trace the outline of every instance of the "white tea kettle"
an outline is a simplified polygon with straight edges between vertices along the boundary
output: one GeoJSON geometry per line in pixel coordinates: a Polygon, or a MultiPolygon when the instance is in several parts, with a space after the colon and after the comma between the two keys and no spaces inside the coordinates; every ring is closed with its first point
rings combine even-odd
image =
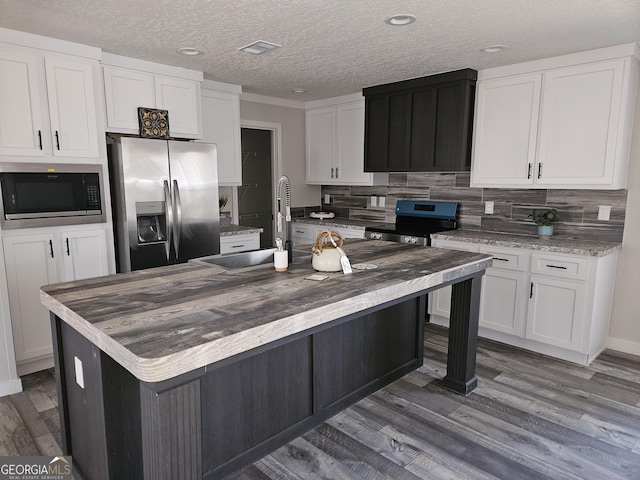
{"type": "Polygon", "coordinates": [[[342,270],[341,258],[343,255],[341,248],[343,244],[343,240],[339,233],[328,230],[323,230],[317,237],[315,246],[312,249],[312,267],[316,270],[326,272],[336,272],[342,270]],[[333,238],[337,239],[337,247],[333,238]]]}

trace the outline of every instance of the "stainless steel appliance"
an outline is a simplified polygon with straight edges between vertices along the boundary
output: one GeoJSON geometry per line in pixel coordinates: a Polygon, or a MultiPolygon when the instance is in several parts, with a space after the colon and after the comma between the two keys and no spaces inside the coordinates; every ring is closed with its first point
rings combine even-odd
{"type": "Polygon", "coordinates": [[[184,262],[193,258],[217,254],[220,250],[217,161],[217,147],[213,144],[121,137],[115,139],[109,146],[109,161],[115,229],[117,242],[118,270],[122,272],[184,262]]]}
{"type": "Polygon", "coordinates": [[[454,202],[424,201],[399,200],[396,205],[396,223],[387,225],[383,227],[366,227],[365,232],[365,238],[371,239],[392,241],[425,246],[430,245],[430,234],[438,232],[457,229],[458,225],[456,217],[458,204],[454,202]]]}
{"type": "Polygon", "coordinates": [[[101,223],[107,221],[103,206],[102,166],[94,164],[81,165],[77,164],[22,163],[2,163],[0,165],[0,184],[2,192],[2,211],[0,217],[0,226],[4,229],[66,225],[70,224],[101,223]]]}

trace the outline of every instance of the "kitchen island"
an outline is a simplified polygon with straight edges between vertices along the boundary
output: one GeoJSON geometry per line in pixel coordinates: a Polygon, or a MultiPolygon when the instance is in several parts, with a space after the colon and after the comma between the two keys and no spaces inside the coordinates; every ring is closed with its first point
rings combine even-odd
{"type": "Polygon", "coordinates": [[[476,386],[475,357],[481,277],[493,261],[487,255],[377,241],[351,240],[344,247],[352,263],[378,267],[354,271],[351,275],[330,272],[321,282],[307,279],[313,272],[309,253],[298,251],[287,273],[277,273],[268,265],[229,270],[196,262],[42,287],[42,302],[51,312],[64,454],[72,455],[75,466],[87,480],[132,478],[159,479],[217,478],[266,454],[422,364],[426,292],[452,284],[452,315],[445,387],[466,394],[476,386]]]}

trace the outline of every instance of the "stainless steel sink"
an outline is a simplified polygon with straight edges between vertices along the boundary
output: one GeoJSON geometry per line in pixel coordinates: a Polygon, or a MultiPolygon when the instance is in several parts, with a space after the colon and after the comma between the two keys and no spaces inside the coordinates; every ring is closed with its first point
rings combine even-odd
{"type": "Polygon", "coordinates": [[[250,267],[274,262],[273,261],[273,254],[276,248],[269,248],[267,249],[263,249],[233,254],[219,255],[214,255],[206,257],[202,257],[191,260],[191,262],[202,263],[212,265],[216,265],[228,269],[232,269],[250,267]]]}

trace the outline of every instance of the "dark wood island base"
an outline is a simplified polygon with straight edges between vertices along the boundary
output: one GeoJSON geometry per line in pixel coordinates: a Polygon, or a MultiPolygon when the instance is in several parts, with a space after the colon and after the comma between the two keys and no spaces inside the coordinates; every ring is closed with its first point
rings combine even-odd
{"type": "Polygon", "coordinates": [[[315,326],[158,382],[142,381],[98,346],[52,311],[51,315],[64,454],[71,455],[78,471],[86,480],[120,479],[124,478],[158,480],[219,478],[249,464],[320,424],[340,411],[422,365],[426,293],[446,285],[452,285],[452,309],[447,371],[443,382],[445,387],[465,395],[476,386],[475,363],[481,276],[489,262],[459,274],[451,280],[439,280],[438,284],[315,326]]]}

